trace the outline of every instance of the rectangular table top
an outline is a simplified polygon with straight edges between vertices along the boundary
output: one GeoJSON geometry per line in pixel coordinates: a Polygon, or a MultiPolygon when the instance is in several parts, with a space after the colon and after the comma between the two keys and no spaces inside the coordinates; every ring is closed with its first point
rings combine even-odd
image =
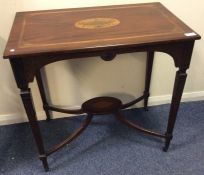
{"type": "Polygon", "coordinates": [[[10,35],[4,54],[4,58],[9,58],[25,56],[33,56],[39,54],[66,53],[78,51],[82,51],[85,49],[101,49],[108,47],[129,46],[133,45],[137,46],[142,44],[157,43],[169,41],[186,40],[193,40],[198,39],[201,37],[170,12],[160,3],[145,3],[143,4],[108,6],[83,8],[54,10],[19,12],[16,15],[10,35]]]}

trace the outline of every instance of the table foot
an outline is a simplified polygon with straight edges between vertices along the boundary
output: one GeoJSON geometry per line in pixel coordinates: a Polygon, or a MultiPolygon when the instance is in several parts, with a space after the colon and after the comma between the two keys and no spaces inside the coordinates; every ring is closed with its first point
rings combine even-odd
{"type": "Polygon", "coordinates": [[[166,152],[167,152],[171,141],[173,137],[174,136],[166,134],[165,146],[163,147],[163,151],[166,152]]]}
{"type": "Polygon", "coordinates": [[[47,122],[51,121],[51,119],[52,118],[48,117],[46,119],[47,122]]]}
{"type": "Polygon", "coordinates": [[[168,147],[164,146],[162,150],[165,152],[169,151],[168,150],[168,147]]]}
{"type": "Polygon", "coordinates": [[[44,109],[46,116],[46,121],[48,122],[52,120],[52,118],[50,114],[50,111],[44,108],[44,109]]]}
{"type": "Polygon", "coordinates": [[[49,171],[49,167],[47,161],[48,160],[43,160],[42,163],[43,161],[43,165],[45,172],[48,172],[49,171]]]}
{"type": "Polygon", "coordinates": [[[145,111],[149,111],[148,107],[146,105],[144,108],[145,111]]]}
{"type": "Polygon", "coordinates": [[[145,97],[144,100],[144,110],[147,111],[148,111],[148,104],[149,94],[150,96],[149,92],[144,92],[145,97]]]}
{"type": "Polygon", "coordinates": [[[47,173],[49,170],[49,168],[46,155],[40,155],[39,157],[43,164],[44,169],[47,173]]]}

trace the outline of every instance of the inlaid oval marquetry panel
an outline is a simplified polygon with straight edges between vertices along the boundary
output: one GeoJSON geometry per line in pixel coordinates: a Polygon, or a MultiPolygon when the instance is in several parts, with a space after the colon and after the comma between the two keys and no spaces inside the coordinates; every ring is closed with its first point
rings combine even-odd
{"type": "Polygon", "coordinates": [[[106,28],[115,26],[119,24],[121,22],[117,19],[113,18],[90,18],[82,20],[76,22],[75,25],[77,28],[90,29],[106,28]]]}

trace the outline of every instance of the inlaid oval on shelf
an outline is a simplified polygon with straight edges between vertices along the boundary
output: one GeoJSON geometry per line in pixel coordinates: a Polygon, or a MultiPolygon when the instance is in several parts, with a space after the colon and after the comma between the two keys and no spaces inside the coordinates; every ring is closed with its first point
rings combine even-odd
{"type": "Polygon", "coordinates": [[[119,24],[121,22],[118,19],[114,18],[89,18],[87,19],[81,20],[76,22],[75,25],[78,28],[89,29],[93,29],[106,28],[115,26],[119,24]]]}

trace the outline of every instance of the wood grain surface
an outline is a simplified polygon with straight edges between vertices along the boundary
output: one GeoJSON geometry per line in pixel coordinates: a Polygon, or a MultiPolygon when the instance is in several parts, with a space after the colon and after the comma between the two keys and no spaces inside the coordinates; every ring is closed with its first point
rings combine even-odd
{"type": "Polygon", "coordinates": [[[138,45],[147,43],[158,42],[184,40],[193,40],[198,39],[201,37],[187,26],[170,12],[160,3],[146,3],[144,4],[111,6],[84,8],[73,9],[51,10],[41,11],[21,12],[17,12],[14,22],[6,48],[4,54],[4,58],[9,58],[21,56],[27,56],[44,53],[51,54],[54,52],[72,52],[87,49],[96,49],[110,46],[133,45],[138,45]],[[85,27],[76,27],[80,23],[85,27]],[[95,19],[106,19],[106,21],[100,21],[95,19]],[[114,19],[111,24],[111,19],[114,19]],[[190,32],[190,36],[185,36],[189,34],[190,32]]]}

